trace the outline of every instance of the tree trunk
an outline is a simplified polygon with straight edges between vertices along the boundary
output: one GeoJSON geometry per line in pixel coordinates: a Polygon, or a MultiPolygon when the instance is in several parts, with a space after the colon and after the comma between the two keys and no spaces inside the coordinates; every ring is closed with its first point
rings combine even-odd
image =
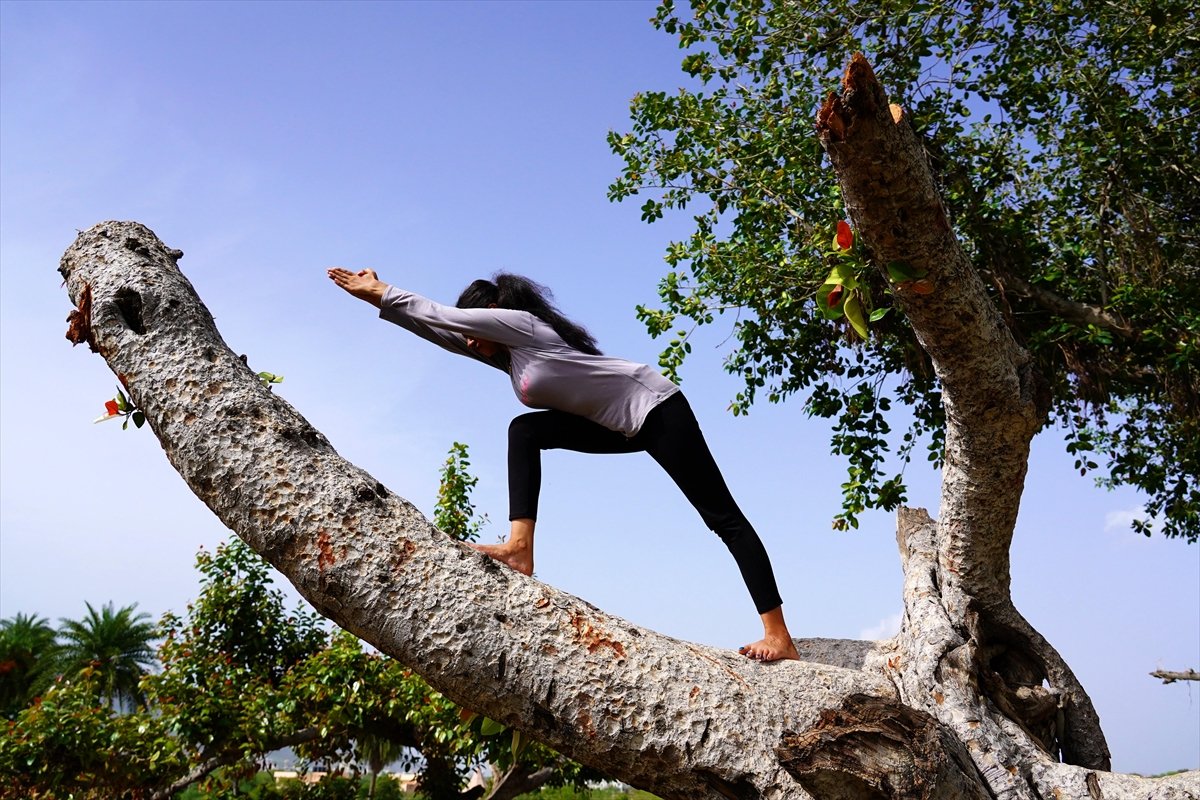
{"type": "Polygon", "coordinates": [[[327,440],[259,379],[222,341],[207,311],[175,264],[181,256],[136,222],[104,222],[82,233],[64,255],[60,269],[74,304],[68,338],[87,343],[104,357],[187,483],[221,520],[279,569],[322,614],[420,673],[437,691],[599,770],[669,800],[716,798],[1162,798],[1200,798],[1200,772],[1153,780],[1107,773],[1108,755],[1091,703],[1063,661],[1013,608],[1009,597],[1008,548],[1021,492],[1029,439],[1040,423],[1039,383],[954,241],[908,125],[893,119],[866,62],[854,61],[842,96],[827,102],[820,125],[860,232],[876,252],[926,268],[937,289],[931,296],[897,296],[940,372],[947,404],[948,432],[941,519],[935,524],[923,510],[901,511],[898,536],[906,576],[902,634],[884,644],[812,640],[797,642],[805,661],[761,664],[728,652],[671,639],[608,614],[568,594],[514,572],[436,530],[406,501],[337,455],[327,440]]]}

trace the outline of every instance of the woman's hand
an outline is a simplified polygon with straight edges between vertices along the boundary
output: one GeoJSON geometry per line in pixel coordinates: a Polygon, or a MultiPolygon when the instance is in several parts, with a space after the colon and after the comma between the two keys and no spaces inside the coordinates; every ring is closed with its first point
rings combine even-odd
{"type": "Polygon", "coordinates": [[[362,270],[356,273],[339,267],[327,269],[328,276],[340,287],[352,295],[377,307],[381,307],[382,298],[389,285],[379,281],[376,272],[370,269],[362,270]]]}

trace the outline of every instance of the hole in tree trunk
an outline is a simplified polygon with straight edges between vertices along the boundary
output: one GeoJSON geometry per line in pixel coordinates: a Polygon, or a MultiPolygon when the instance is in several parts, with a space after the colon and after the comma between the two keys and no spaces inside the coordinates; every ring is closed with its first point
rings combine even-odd
{"type": "Polygon", "coordinates": [[[127,288],[120,290],[117,294],[114,302],[126,326],[136,334],[144,334],[145,328],[142,317],[143,305],[141,297],[136,291],[127,288]]]}

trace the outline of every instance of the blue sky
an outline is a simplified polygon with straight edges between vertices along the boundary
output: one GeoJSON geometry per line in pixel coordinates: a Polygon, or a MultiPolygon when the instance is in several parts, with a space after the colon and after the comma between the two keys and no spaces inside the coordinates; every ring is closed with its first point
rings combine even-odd
{"type": "MultiPolygon", "coordinates": [[[[522,410],[503,375],[437,350],[379,319],[326,281],[326,266],[373,267],[389,282],[449,302],[470,279],[508,268],[549,284],[565,311],[590,328],[606,352],[654,364],[659,348],[633,316],[636,303],[653,301],[667,241],[685,231],[686,218],[640,223],[637,204],[611,205],[604,190],[621,166],[604,145],[607,130],[627,128],[629,99],[638,91],[674,89],[684,81],[674,40],[648,24],[655,5],[643,2],[419,3],[83,3],[2,1],[0,24],[0,616],[78,617],[86,602],[132,604],[156,617],[196,596],[193,554],[228,534],[171,470],[151,433],[92,423],[116,384],[102,360],[63,339],[69,304],[55,269],[76,231],[106,219],[137,219],[186,254],[181,266],[217,319],[225,339],[256,368],[285,375],[278,391],[328,436],[340,453],[431,514],[440,466],[452,441],[467,442],[480,483],[474,498],[492,520],[483,539],[499,537],[506,514],[504,445],[507,421],[522,410]]],[[[1013,549],[1013,592],[1019,608],[1065,655],[1098,706],[1118,769],[1143,772],[1200,767],[1200,700],[1193,685],[1160,686],[1148,671],[1200,666],[1200,548],[1131,534],[1126,521],[1142,500],[1128,489],[1105,493],[1074,474],[1056,433],[1037,439],[1013,549]]],[[[795,636],[888,636],[899,615],[901,579],[891,514],[866,514],[857,532],[832,531],[845,464],[828,453],[828,430],[794,402],[734,419],[725,409],[739,384],[720,369],[729,328],[718,325],[699,334],[683,383],[728,482],[769,548],[795,636]]],[[[732,648],[758,636],[753,608],[728,554],[648,456],[599,456],[547,453],[538,546],[537,576],[620,616],[681,638],[732,648]]],[[[937,474],[912,464],[910,502],[937,509],[937,474]]]]}

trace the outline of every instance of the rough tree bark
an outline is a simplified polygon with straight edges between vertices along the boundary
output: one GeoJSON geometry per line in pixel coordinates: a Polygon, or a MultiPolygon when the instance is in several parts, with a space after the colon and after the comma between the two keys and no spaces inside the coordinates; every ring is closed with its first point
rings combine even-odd
{"type": "Polygon", "coordinates": [[[1008,554],[1031,438],[1041,421],[1040,384],[953,237],[914,137],[901,113],[892,113],[866,62],[856,57],[842,88],[822,109],[818,130],[833,160],[859,233],[877,254],[927,269],[936,292],[897,298],[938,368],[946,400],[949,433],[939,521],[916,509],[899,514],[898,537],[905,573],[905,619],[900,636],[884,643],[798,641],[804,661],[763,665],[727,652],[675,640],[605,613],[582,600],[504,568],[436,530],[410,504],[349,463],[281,397],[269,391],[220,337],[211,317],[175,264],[181,256],[137,222],[104,222],[80,234],[59,267],[75,307],[68,336],[102,354],[147,420],[175,469],[220,519],[279,569],[320,612],[408,666],[456,702],[515,727],[579,761],[667,799],[731,798],[1199,798],[1200,772],[1154,780],[1108,773],[1108,751],[1089,699],[1061,658],[1014,609],[1010,600],[1008,554]]]}

